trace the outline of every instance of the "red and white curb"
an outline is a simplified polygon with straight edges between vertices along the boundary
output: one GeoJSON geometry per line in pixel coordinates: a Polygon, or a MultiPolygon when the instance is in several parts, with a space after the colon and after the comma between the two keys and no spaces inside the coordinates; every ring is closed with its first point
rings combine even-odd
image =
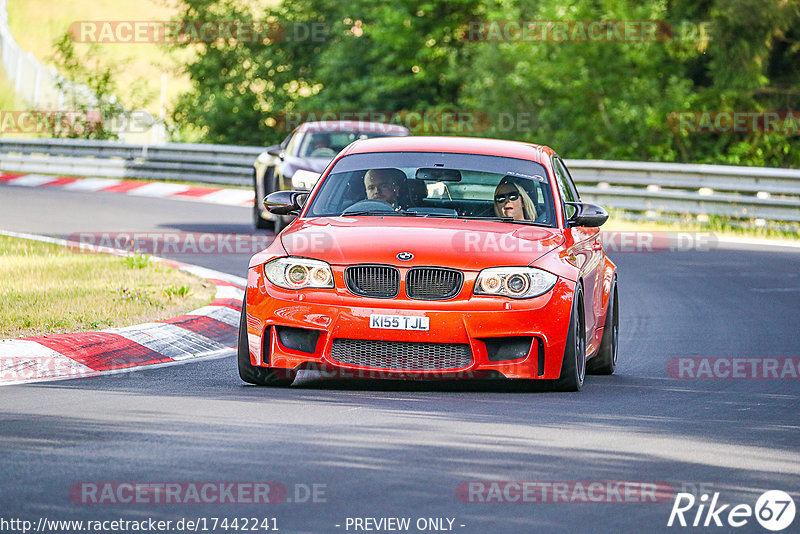
{"type": "MultiPolygon", "coordinates": [[[[0,386],[14,384],[88,377],[177,364],[204,359],[222,358],[232,354],[237,344],[239,319],[246,283],[245,279],[201,267],[160,258],[154,260],[208,280],[216,286],[215,299],[208,305],[178,317],[156,322],[95,332],[55,334],[10,340],[0,340],[0,386]]],[[[120,255],[129,255],[124,251],[99,247],[36,235],[0,231],[0,235],[23,238],[120,255]]]]}
{"type": "Polygon", "coordinates": [[[72,177],[34,174],[0,173],[0,184],[12,186],[33,187],[55,187],[70,191],[119,193],[129,195],[156,198],[164,198],[236,206],[252,206],[254,202],[254,193],[250,190],[190,186],[182,184],[101,178],[72,177]]]}

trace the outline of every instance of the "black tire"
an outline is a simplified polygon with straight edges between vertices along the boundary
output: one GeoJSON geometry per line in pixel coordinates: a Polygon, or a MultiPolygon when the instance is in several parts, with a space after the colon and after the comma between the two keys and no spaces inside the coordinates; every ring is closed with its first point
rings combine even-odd
{"type": "Polygon", "coordinates": [[[566,345],[563,358],[560,377],[556,380],[554,385],[556,390],[574,392],[580,391],[585,379],[586,361],[585,322],[583,308],[583,298],[582,287],[578,283],[574,294],[566,345]]]}
{"type": "Polygon", "coordinates": [[[287,216],[276,215],[274,219],[274,224],[273,228],[276,235],[279,233],[286,227],[288,223],[285,218],[287,216]]]}
{"type": "Polygon", "coordinates": [[[614,373],[616,367],[618,352],[618,342],[619,320],[617,285],[615,277],[610,293],[602,341],[596,356],[591,359],[587,362],[587,372],[591,374],[606,375],[610,375],[614,373]]]}
{"type": "Polygon", "coordinates": [[[262,211],[258,206],[254,206],[253,219],[255,228],[259,230],[273,230],[273,222],[262,218],[262,211]]]}
{"type": "MultiPolygon", "coordinates": [[[[263,386],[282,387],[289,386],[293,381],[296,375],[293,371],[266,367],[260,367],[252,365],[250,357],[247,334],[246,315],[246,294],[243,298],[241,316],[238,337],[238,368],[240,378],[245,382],[256,385],[263,386]]],[[[269,346],[267,342],[264,346],[269,346]]]]}
{"type": "Polygon", "coordinates": [[[262,203],[265,195],[260,190],[256,176],[256,170],[254,169],[253,173],[254,195],[253,218],[253,222],[256,229],[263,230],[268,230],[272,229],[272,221],[262,218],[263,208],[262,203]]]}
{"type": "MultiPolygon", "coordinates": [[[[273,192],[281,190],[280,184],[281,180],[280,176],[275,174],[277,170],[275,167],[272,167],[265,172],[265,196],[273,192]]],[[[288,224],[289,220],[286,215],[273,215],[270,227],[274,232],[276,234],[280,233],[288,224]]]]}

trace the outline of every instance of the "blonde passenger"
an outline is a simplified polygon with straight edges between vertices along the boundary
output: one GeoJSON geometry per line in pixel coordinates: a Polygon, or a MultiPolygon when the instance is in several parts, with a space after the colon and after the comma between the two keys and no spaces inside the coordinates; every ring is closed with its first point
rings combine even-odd
{"type": "Polygon", "coordinates": [[[516,181],[510,180],[507,177],[502,179],[496,188],[494,196],[494,210],[496,215],[500,217],[511,217],[515,220],[535,220],[537,216],[537,212],[533,201],[527,191],[519,184],[516,181]]]}

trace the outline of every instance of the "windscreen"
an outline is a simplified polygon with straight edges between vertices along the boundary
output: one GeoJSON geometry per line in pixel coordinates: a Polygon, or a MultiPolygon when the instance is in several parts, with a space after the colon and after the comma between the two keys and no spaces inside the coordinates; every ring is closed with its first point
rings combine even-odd
{"type": "Polygon", "coordinates": [[[384,133],[379,131],[362,132],[356,131],[340,131],[338,132],[318,132],[305,134],[298,155],[301,157],[333,157],[351,143],[357,140],[379,137],[393,136],[397,134],[384,133]]]}
{"type": "Polygon", "coordinates": [[[336,163],[313,199],[305,216],[380,216],[394,214],[416,216],[467,218],[484,218],[556,227],[553,198],[545,168],[541,164],[526,160],[493,156],[445,153],[411,152],[386,152],[345,156],[336,163]]]}

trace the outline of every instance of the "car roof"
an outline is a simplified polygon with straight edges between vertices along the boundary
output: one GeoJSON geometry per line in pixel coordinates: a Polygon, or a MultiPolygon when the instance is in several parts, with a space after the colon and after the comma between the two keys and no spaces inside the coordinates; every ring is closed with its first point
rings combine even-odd
{"type": "Polygon", "coordinates": [[[378,152],[439,152],[473,154],[507,157],[534,161],[546,165],[555,152],[547,146],[515,141],[494,139],[467,137],[421,136],[410,137],[391,137],[367,139],[354,142],[341,152],[341,156],[356,154],[378,152]]]}
{"type": "Polygon", "coordinates": [[[361,121],[337,121],[316,121],[306,122],[298,126],[297,133],[321,133],[344,132],[373,133],[382,133],[386,135],[410,135],[409,129],[401,125],[361,121]]]}

